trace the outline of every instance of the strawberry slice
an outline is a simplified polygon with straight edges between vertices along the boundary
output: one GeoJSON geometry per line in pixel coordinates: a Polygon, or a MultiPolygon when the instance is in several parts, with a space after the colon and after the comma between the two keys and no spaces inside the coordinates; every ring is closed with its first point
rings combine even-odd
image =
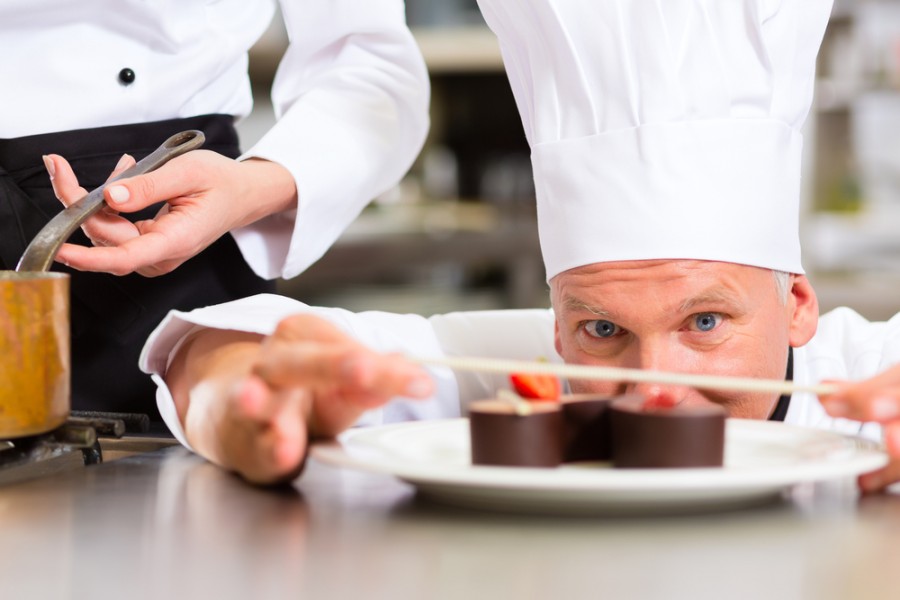
{"type": "Polygon", "coordinates": [[[561,394],[561,384],[559,380],[556,376],[549,374],[521,373],[515,373],[510,375],[510,380],[513,387],[516,392],[525,399],[545,401],[557,401],[561,394]]]}
{"type": "Polygon", "coordinates": [[[656,394],[649,395],[642,404],[642,408],[647,411],[664,410],[672,408],[676,405],[676,400],[672,395],[661,393],[654,393],[656,394]]]}

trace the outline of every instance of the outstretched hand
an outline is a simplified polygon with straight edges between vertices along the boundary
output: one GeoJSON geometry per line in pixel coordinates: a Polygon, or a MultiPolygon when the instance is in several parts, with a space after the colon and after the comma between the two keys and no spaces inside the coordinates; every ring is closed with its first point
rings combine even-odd
{"type": "Polygon", "coordinates": [[[870,493],[877,492],[894,483],[900,481],[900,366],[895,366],[874,377],[860,382],[843,384],[834,394],[823,396],[820,400],[827,412],[834,417],[881,423],[883,427],[884,441],[891,462],[881,470],[862,475],[858,480],[862,491],[870,493]]]}
{"type": "Polygon", "coordinates": [[[290,480],[302,469],[309,439],[334,436],[354,424],[364,411],[382,405],[394,397],[426,398],[433,393],[434,383],[425,371],[398,356],[375,353],[345,335],[328,322],[312,315],[296,315],[283,320],[271,336],[264,337],[234,331],[204,330],[185,343],[170,367],[166,377],[188,440],[198,453],[221,466],[237,472],[249,481],[264,484],[290,480]]]}
{"type": "MultiPolygon", "coordinates": [[[[256,158],[239,162],[207,150],[195,150],[172,160],[155,171],[115,182],[104,190],[106,205],[81,227],[94,247],[64,244],[57,255],[57,260],[77,270],[105,272],[120,275],[136,272],[149,277],[168,273],[207,247],[230,230],[250,224],[268,215],[288,209],[296,204],[296,187],[290,172],[276,163],[256,158]],[[165,202],[153,219],[131,222],[119,214],[134,212],[161,202],[165,202]]],[[[45,162],[56,196],[68,207],[88,193],[79,184],[70,164],[60,155],[47,155],[45,162]]],[[[124,155],[109,178],[121,173],[135,163],[132,157],[124,155]]]]}

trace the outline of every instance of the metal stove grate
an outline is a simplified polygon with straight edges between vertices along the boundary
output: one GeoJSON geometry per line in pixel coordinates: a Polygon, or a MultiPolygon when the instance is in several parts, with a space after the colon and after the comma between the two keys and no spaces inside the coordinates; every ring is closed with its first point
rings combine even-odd
{"type": "MultiPolygon", "coordinates": [[[[149,427],[149,417],[145,415],[111,413],[73,412],[69,419],[60,427],[44,434],[8,440],[0,440],[0,471],[17,471],[29,475],[28,467],[32,465],[45,465],[66,457],[72,462],[70,455],[80,452],[82,463],[86,465],[100,464],[104,459],[98,438],[120,438],[127,432],[145,433],[149,427]]],[[[36,473],[47,469],[36,469],[36,473]]]]}

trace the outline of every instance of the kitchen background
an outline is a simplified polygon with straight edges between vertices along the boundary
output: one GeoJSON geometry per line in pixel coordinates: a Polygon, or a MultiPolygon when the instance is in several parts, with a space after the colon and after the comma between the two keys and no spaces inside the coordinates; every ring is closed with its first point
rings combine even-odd
{"type": "MultiPolygon", "coordinates": [[[[425,57],[432,81],[431,130],[426,145],[409,174],[396,188],[377,198],[320,261],[295,279],[280,282],[280,292],[313,304],[429,314],[451,310],[549,306],[537,235],[529,153],[495,39],[483,23],[474,0],[407,0],[407,18],[425,57]]],[[[842,305],[851,306],[870,319],[885,319],[900,311],[900,65],[900,0],[837,0],[820,54],[815,102],[805,128],[802,231],[804,265],[817,290],[823,311],[842,305]]],[[[278,17],[250,55],[256,102],[253,114],[238,125],[247,148],[274,122],[267,91],[287,39],[278,17]]]]}

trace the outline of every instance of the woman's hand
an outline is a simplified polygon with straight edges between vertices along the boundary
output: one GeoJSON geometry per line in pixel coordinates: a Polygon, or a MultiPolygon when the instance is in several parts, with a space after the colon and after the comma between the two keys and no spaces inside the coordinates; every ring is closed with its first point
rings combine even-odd
{"type": "MultiPolygon", "coordinates": [[[[195,150],[170,161],[155,171],[115,182],[105,189],[106,206],[81,227],[95,246],[63,245],[56,260],[78,270],[106,272],[119,275],[135,272],[151,277],[168,273],[233,229],[248,225],[264,217],[296,206],[296,186],[290,173],[277,163],[256,159],[239,162],[207,150],[195,150]],[[118,214],[137,211],[160,202],[165,203],[154,218],[133,223],[118,214]]],[[[45,161],[57,197],[67,206],[82,198],[88,191],[80,187],[69,163],[60,155],[47,155],[45,161]]],[[[112,173],[111,179],[135,163],[132,157],[125,155],[112,173]]]]}

